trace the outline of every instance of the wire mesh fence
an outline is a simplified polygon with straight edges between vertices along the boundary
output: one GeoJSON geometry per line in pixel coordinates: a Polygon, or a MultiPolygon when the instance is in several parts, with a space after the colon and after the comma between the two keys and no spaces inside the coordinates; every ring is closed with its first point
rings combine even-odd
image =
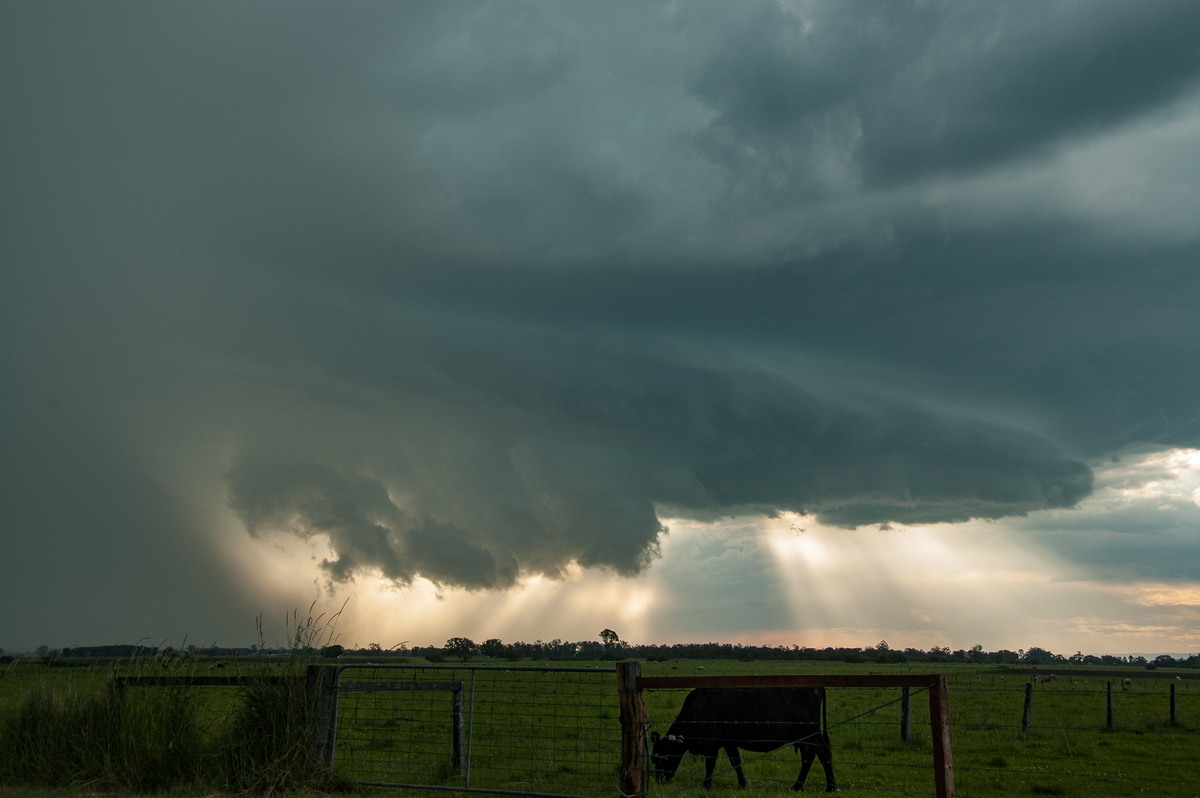
{"type": "MultiPolygon", "coordinates": [[[[1028,676],[1003,677],[974,670],[951,674],[949,691],[952,722],[955,795],[964,798],[1022,795],[1107,796],[1199,796],[1200,790],[1200,683],[1169,679],[1134,678],[1130,685],[1115,677],[1063,677],[1032,682],[1028,676]],[[1032,683],[1032,717],[1025,719],[1026,687],[1032,683]]],[[[928,704],[913,690],[906,724],[901,689],[832,687],[827,690],[828,726],[838,793],[850,795],[935,795],[928,704]]],[[[751,793],[790,789],[802,764],[789,744],[771,753],[741,752],[741,762],[751,793]]],[[[705,771],[703,757],[688,755],[669,784],[649,782],[649,792],[657,798],[700,793],[705,771]]],[[[663,734],[677,716],[688,689],[648,690],[645,698],[651,723],[663,734]]],[[[718,754],[712,789],[737,789],[738,782],[734,768],[724,753],[718,754]]],[[[822,788],[819,766],[808,777],[807,791],[822,788]]]]}
{"type": "MultiPolygon", "coordinates": [[[[610,667],[584,668],[477,667],[416,665],[384,666],[347,663],[323,667],[339,672],[334,763],[339,773],[361,782],[447,789],[585,796],[613,794],[619,790],[621,770],[620,704],[615,673],[610,667]]],[[[1107,796],[1200,796],[1200,681],[1193,673],[1129,672],[1092,675],[1066,668],[1053,677],[954,667],[936,669],[948,674],[956,794],[962,798],[1020,795],[1107,796]]],[[[845,795],[933,795],[932,742],[928,701],[913,689],[906,740],[900,688],[849,688],[832,685],[827,688],[828,726],[838,790],[845,795]]],[[[125,676],[130,703],[150,699],[153,691],[196,688],[202,725],[216,735],[226,726],[243,694],[232,676],[125,676]]],[[[821,663],[707,662],[707,670],[686,660],[672,663],[645,663],[645,675],[698,674],[843,674],[868,670],[821,663]]],[[[790,745],[772,753],[743,752],[742,763],[750,793],[787,790],[795,780],[802,762],[790,745]]],[[[110,681],[111,668],[54,670],[33,666],[7,674],[0,687],[0,721],[15,714],[20,692],[50,679],[81,680],[101,687],[110,681]]],[[[648,732],[666,733],[689,689],[645,689],[648,732]]],[[[687,755],[670,785],[648,781],[650,796],[700,794],[705,765],[700,757],[687,755]]],[[[715,791],[737,789],[736,776],[723,753],[713,774],[715,791]]],[[[819,764],[809,775],[807,790],[818,791],[824,786],[819,764]]],[[[905,667],[887,673],[913,673],[922,669],[905,667]]]]}
{"type": "Polygon", "coordinates": [[[333,763],[341,773],[364,784],[556,795],[592,795],[609,791],[616,783],[620,737],[613,670],[600,668],[477,667],[349,665],[340,669],[333,763]]]}

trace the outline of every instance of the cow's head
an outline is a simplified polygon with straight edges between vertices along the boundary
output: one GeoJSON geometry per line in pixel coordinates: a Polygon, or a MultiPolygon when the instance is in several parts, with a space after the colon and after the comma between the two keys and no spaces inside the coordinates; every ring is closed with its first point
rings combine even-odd
{"type": "Polygon", "coordinates": [[[651,739],[652,745],[650,758],[653,771],[658,782],[663,783],[669,782],[677,770],[684,755],[687,751],[687,746],[682,737],[677,735],[668,735],[664,738],[656,732],[651,732],[651,739]]]}

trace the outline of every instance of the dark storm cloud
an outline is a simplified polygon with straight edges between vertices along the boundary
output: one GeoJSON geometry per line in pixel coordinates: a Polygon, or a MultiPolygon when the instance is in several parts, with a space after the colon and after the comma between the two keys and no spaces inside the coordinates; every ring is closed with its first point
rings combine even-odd
{"type": "Polygon", "coordinates": [[[6,3],[3,22],[4,469],[6,529],[32,557],[42,536],[142,541],[150,529],[171,528],[163,556],[128,554],[134,573],[187,555],[213,522],[195,507],[226,507],[256,536],[278,531],[331,542],[326,574],[339,581],[370,570],[403,584],[418,576],[469,588],[507,587],[524,572],[560,574],[572,563],[635,575],[658,554],[664,510],[687,517],[796,510],[842,525],[997,518],[1074,505],[1092,490],[1085,459],[1130,443],[1200,444],[1195,198],[1197,51],[1184,40],[1197,23],[1195,4],[691,4],[675,7],[520,3],[171,5],[119,3],[6,3]],[[58,494],[80,498],[71,514],[37,513],[58,494]],[[1153,147],[1128,131],[1175,131],[1153,147]],[[95,472],[106,490],[72,491],[95,472]]]}
{"type": "Polygon", "coordinates": [[[325,465],[277,465],[250,456],[237,461],[227,477],[231,488],[231,505],[253,534],[276,528],[306,537],[316,534],[327,536],[338,557],[322,563],[333,579],[347,580],[360,568],[378,569],[385,578],[407,585],[418,573],[431,579],[471,587],[503,587],[514,583],[517,572],[515,560],[500,568],[489,551],[474,544],[468,534],[454,526],[415,518],[394,504],[380,481],[362,477],[348,477],[325,465]]]}
{"type": "Polygon", "coordinates": [[[1190,32],[1200,25],[1200,8],[1185,0],[1165,0],[1137,5],[1103,3],[1084,8],[1074,3],[1050,2],[1013,9],[989,4],[916,2],[824,4],[802,11],[788,4],[759,4],[750,12],[730,14],[728,31],[693,73],[689,88],[717,113],[711,124],[697,139],[703,151],[725,162],[734,173],[740,202],[765,190],[769,197],[841,188],[812,153],[824,151],[847,160],[852,175],[871,184],[923,179],[1037,154],[1060,142],[1117,124],[1195,91],[1200,73],[1200,56],[1190,32]]]}
{"type": "MultiPolygon", "coordinates": [[[[474,352],[454,350],[448,331],[436,364],[405,357],[406,370],[389,389],[401,394],[426,393],[429,406],[371,415],[380,428],[375,445],[357,451],[351,467],[368,467],[379,479],[344,476],[327,467],[245,462],[228,474],[234,509],[251,529],[270,527],[328,536],[343,557],[327,565],[333,576],[345,576],[356,565],[376,565],[387,577],[407,582],[416,573],[471,586],[504,586],[516,579],[516,565],[555,574],[568,560],[634,574],[654,553],[660,528],[654,505],[666,504],[685,514],[717,515],[738,510],[811,512],[837,524],[963,520],[1072,505],[1090,490],[1090,472],[1030,434],[969,419],[940,416],[890,399],[818,396],[787,380],[744,369],[733,362],[690,365],[682,352],[599,348],[593,341],[539,340],[497,329],[469,336],[474,352]],[[434,528],[444,531],[440,547],[412,549],[414,534],[428,541],[434,528]],[[499,569],[493,555],[512,565],[499,569]],[[389,498],[385,482],[401,495],[389,498]],[[418,521],[396,503],[419,513],[418,521]]],[[[337,429],[343,422],[326,414],[324,425],[337,429]]]]}

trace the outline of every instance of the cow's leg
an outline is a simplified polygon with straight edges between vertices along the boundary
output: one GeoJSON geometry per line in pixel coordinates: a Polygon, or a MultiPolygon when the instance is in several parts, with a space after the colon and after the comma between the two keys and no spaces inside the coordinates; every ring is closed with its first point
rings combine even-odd
{"type": "Polygon", "coordinates": [[[826,789],[827,792],[832,792],[836,790],[836,786],[832,763],[831,747],[827,733],[822,732],[818,739],[818,743],[816,746],[816,754],[820,761],[824,770],[827,784],[826,789]]]}
{"type": "Polygon", "coordinates": [[[795,792],[802,790],[814,760],[815,752],[814,746],[809,743],[800,743],[795,746],[800,751],[802,758],[802,766],[798,775],[797,779],[792,788],[795,792]]]}
{"type": "Polygon", "coordinates": [[[705,762],[705,776],[701,786],[705,789],[711,789],[714,770],[719,751],[715,750],[710,754],[708,753],[704,754],[705,762]]]}
{"type": "Polygon", "coordinates": [[[745,788],[747,783],[741,764],[739,749],[735,746],[725,746],[725,751],[736,773],[739,788],[745,788]]]}

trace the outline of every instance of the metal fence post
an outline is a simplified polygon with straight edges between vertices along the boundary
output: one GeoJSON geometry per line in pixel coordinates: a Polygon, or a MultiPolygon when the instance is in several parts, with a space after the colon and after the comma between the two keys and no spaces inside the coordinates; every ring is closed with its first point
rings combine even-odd
{"type": "Polygon", "coordinates": [[[637,683],[640,676],[640,662],[621,662],[616,665],[621,731],[620,793],[623,798],[640,798],[645,794],[644,733],[647,718],[642,693],[637,683]]]}
{"type": "Polygon", "coordinates": [[[901,706],[901,736],[903,741],[907,741],[910,739],[911,723],[911,696],[909,687],[902,687],[901,706]]]}
{"type": "Polygon", "coordinates": [[[464,705],[463,692],[461,688],[452,692],[452,752],[454,772],[460,776],[466,776],[464,733],[464,705]]]}

